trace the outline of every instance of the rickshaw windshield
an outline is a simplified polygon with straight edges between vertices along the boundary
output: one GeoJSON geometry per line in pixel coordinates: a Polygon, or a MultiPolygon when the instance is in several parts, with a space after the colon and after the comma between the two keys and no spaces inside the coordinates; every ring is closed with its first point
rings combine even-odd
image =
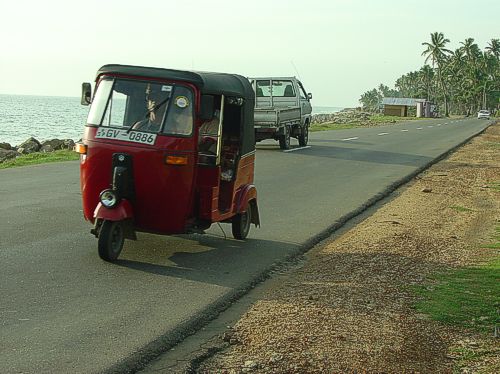
{"type": "Polygon", "coordinates": [[[99,84],[94,97],[87,121],[89,125],[93,125],[123,129],[129,131],[135,131],[161,133],[177,136],[188,136],[192,134],[193,122],[193,93],[187,86],[122,79],[103,78],[99,84]]]}

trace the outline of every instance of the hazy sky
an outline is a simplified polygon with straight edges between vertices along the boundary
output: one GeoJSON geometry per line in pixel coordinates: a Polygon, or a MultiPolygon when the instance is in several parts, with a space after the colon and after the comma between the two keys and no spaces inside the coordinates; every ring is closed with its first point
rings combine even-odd
{"type": "Polygon", "coordinates": [[[108,63],[114,63],[238,73],[246,76],[299,75],[307,90],[313,94],[313,106],[358,106],[359,95],[383,82],[391,87],[398,77],[423,65],[422,42],[429,41],[431,32],[440,31],[451,41],[450,48],[455,49],[466,37],[473,37],[482,49],[493,38],[500,38],[500,0],[381,0],[377,1],[343,0],[260,0],[243,1],[233,0],[192,1],[148,0],[144,1],[114,0],[46,1],[1,0],[0,8],[0,93],[70,96],[79,96],[81,81],[93,81],[97,68],[108,63]]]}

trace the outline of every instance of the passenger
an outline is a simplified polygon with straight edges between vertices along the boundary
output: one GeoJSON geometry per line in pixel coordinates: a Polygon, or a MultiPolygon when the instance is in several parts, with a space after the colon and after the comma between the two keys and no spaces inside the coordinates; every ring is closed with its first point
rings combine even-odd
{"type": "Polygon", "coordinates": [[[220,117],[220,111],[216,110],[213,116],[212,120],[206,122],[201,125],[199,133],[200,134],[199,141],[199,150],[201,151],[208,152],[213,154],[217,154],[217,146],[218,136],[220,117]]]}

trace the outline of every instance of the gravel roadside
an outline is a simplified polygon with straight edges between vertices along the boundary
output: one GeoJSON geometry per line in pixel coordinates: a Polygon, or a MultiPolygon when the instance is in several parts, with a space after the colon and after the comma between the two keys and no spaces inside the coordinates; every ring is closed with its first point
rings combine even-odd
{"type": "Polygon", "coordinates": [[[450,156],[417,177],[393,199],[364,221],[342,235],[310,251],[303,266],[275,279],[239,321],[220,337],[222,350],[200,363],[195,372],[202,373],[236,373],[245,372],[268,373],[407,372],[454,372],[461,357],[450,353],[456,347],[483,350],[479,360],[470,360],[469,365],[463,372],[494,372],[500,368],[500,347],[498,339],[468,330],[441,324],[417,313],[413,306],[418,299],[408,286],[424,284],[435,272],[481,263],[499,250],[483,248],[491,242],[494,230],[500,221],[500,193],[491,183],[500,183],[500,124],[497,123],[450,156]]]}

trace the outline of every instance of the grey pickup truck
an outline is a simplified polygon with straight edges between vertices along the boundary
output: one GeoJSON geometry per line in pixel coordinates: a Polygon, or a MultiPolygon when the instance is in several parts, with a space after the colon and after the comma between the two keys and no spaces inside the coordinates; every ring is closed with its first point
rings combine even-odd
{"type": "Polygon", "coordinates": [[[255,137],[257,142],[266,139],[271,139],[278,140],[281,149],[290,149],[290,137],[297,138],[300,146],[306,146],[308,142],[308,135],[312,109],[310,101],[312,98],[312,94],[306,92],[301,82],[294,77],[265,77],[261,78],[249,78],[256,94],[255,102],[254,117],[255,137]]]}

